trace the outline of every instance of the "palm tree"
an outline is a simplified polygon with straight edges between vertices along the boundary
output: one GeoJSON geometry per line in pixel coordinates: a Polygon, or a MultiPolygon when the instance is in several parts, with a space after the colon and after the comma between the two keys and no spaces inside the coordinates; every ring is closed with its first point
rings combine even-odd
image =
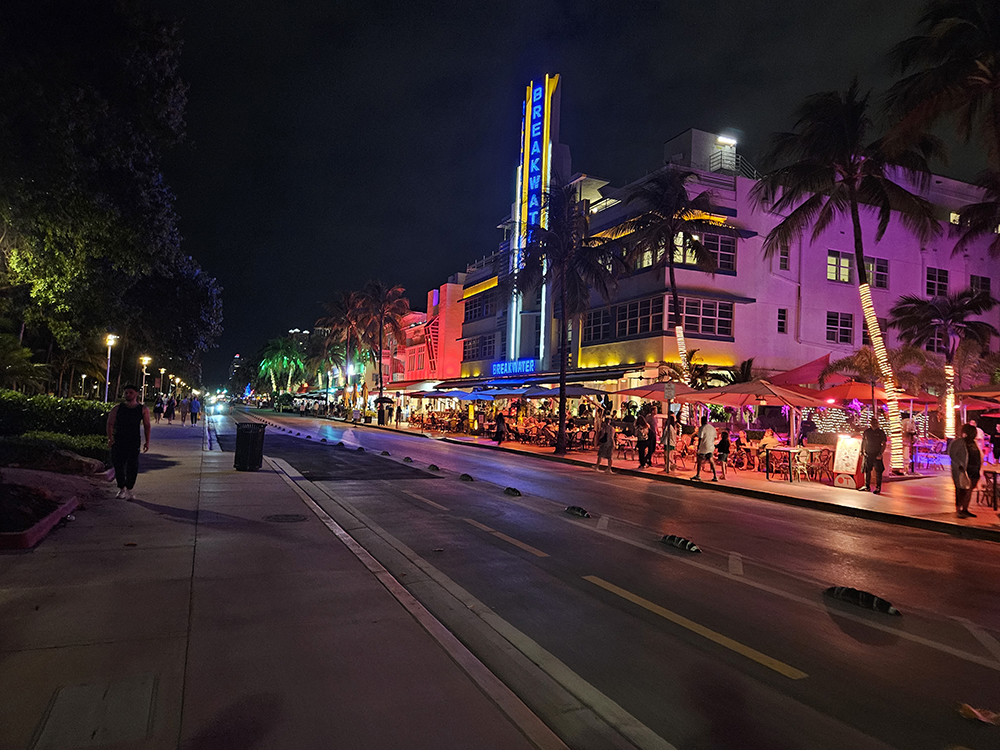
{"type": "Polygon", "coordinates": [[[578,184],[553,176],[549,189],[543,196],[542,214],[544,226],[526,226],[528,241],[522,255],[522,267],[516,275],[517,290],[522,293],[535,289],[541,284],[550,285],[559,311],[559,423],[555,453],[561,455],[566,453],[566,382],[569,354],[569,326],[589,309],[591,288],[608,301],[616,279],[625,271],[619,244],[612,239],[591,235],[589,213],[586,202],[581,199],[578,184]]]}
{"type": "Polygon", "coordinates": [[[962,253],[971,241],[981,237],[992,237],[988,252],[994,257],[1000,256],[1000,237],[994,233],[1000,222],[1000,5],[994,0],[930,0],[918,22],[918,33],[899,43],[892,52],[892,59],[902,73],[910,72],[890,89],[887,98],[888,107],[895,120],[894,137],[904,142],[947,116],[955,116],[959,136],[968,143],[975,135],[985,149],[989,168],[976,182],[986,191],[984,200],[961,208],[958,231],[960,239],[953,252],[962,253]]]}
{"type": "Polygon", "coordinates": [[[304,364],[301,351],[297,342],[292,338],[285,336],[268,341],[261,354],[260,373],[269,375],[273,390],[277,391],[277,377],[286,377],[286,391],[290,392],[292,388],[292,378],[304,371],[304,364]]]}
{"type": "Polygon", "coordinates": [[[897,175],[923,189],[929,182],[928,158],[940,152],[940,142],[928,136],[919,137],[914,148],[897,148],[889,155],[881,140],[868,141],[873,126],[869,113],[869,94],[860,95],[856,79],[846,92],[822,92],[809,97],[798,107],[795,131],[773,135],[768,162],[781,165],[762,178],[752,191],[754,201],[785,217],[768,233],[763,245],[765,259],[787,249],[811,227],[811,240],[816,242],[837,216],[849,216],[853,227],[855,267],[865,323],[882,376],[888,398],[893,470],[905,469],[896,383],[872,300],[864,256],[861,210],[877,215],[876,243],[887,229],[893,211],[897,211],[903,225],[924,241],[940,231],[930,203],[892,179],[897,175]]]}
{"type": "Polygon", "coordinates": [[[405,333],[402,325],[404,317],[410,312],[409,301],[404,295],[405,289],[399,285],[389,286],[378,280],[372,280],[366,284],[363,291],[361,304],[364,335],[365,341],[376,356],[378,364],[379,396],[380,401],[384,396],[383,357],[386,333],[392,336],[397,342],[405,341],[405,333]]]}
{"type": "Polygon", "coordinates": [[[13,388],[18,385],[22,388],[40,389],[44,380],[48,377],[48,366],[31,361],[32,353],[29,348],[21,346],[18,337],[11,334],[0,334],[0,388],[13,388]]]}
{"type": "MultiPolygon", "coordinates": [[[[836,374],[847,375],[859,382],[870,383],[873,414],[877,409],[875,391],[876,383],[881,377],[881,370],[876,354],[870,346],[863,346],[850,355],[831,361],[819,374],[819,383],[822,387],[830,375],[836,374]]],[[[913,390],[922,387],[922,378],[907,368],[913,365],[923,366],[927,358],[922,351],[912,346],[904,346],[896,349],[888,349],[886,353],[898,385],[913,390]]]]}
{"type": "Polygon", "coordinates": [[[972,316],[981,315],[993,309],[999,302],[988,294],[969,289],[946,296],[936,297],[928,300],[912,295],[906,295],[900,298],[891,310],[889,325],[899,330],[901,339],[914,346],[923,346],[933,342],[940,343],[945,360],[946,393],[945,438],[955,438],[954,407],[955,379],[954,360],[960,344],[964,341],[975,342],[981,346],[989,344],[990,336],[1000,334],[993,325],[981,320],[970,320],[972,316]]]}
{"type": "Polygon", "coordinates": [[[345,380],[349,385],[352,355],[357,355],[364,334],[363,319],[362,294],[356,291],[346,292],[340,291],[332,302],[323,304],[328,315],[316,321],[316,326],[326,329],[330,332],[325,342],[328,348],[340,343],[344,344],[345,380]]]}
{"type": "Polygon", "coordinates": [[[755,358],[750,358],[732,366],[715,372],[713,377],[724,385],[730,385],[740,383],[749,383],[758,379],[753,371],[755,358]]]}
{"type": "MultiPolygon", "coordinates": [[[[682,373],[682,381],[694,387],[690,371],[690,362],[684,336],[683,319],[675,275],[675,264],[691,259],[703,270],[713,272],[716,267],[715,259],[698,239],[698,233],[706,227],[697,217],[712,211],[712,193],[706,191],[692,197],[688,190],[688,184],[696,177],[695,173],[669,165],[648,178],[629,193],[625,202],[637,204],[644,213],[624,222],[613,231],[612,236],[627,238],[630,248],[628,261],[634,266],[642,259],[649,258],[654,269],[666,266],[668,270],[673,306],[671,321],[674,327],[682,373]]],[[[717,230],[727,232],[724,227],[717,230]]]]}

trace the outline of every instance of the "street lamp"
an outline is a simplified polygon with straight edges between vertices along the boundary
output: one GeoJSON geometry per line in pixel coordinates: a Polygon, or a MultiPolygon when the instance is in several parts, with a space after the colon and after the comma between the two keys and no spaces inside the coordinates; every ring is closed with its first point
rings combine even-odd
{"type": "Polygon", "coordinates": [[[145,402],[145,381],[147,374],[147,366],[151,363],[152,359],[147,355],[143,355],[139,358],[143,368],[142,373],[142,379],[141,396],[142,402],[145,402]]]}
{"type": "Polygon", "coordinates": [[[164,373],[166,372],[166,368],[160,367],[159,371],[161,375],[159,387],[160,387],[160,392],[166,395],[164,384],[164,373]]]}
{"type": "Polygon", "coordinates": [[[108,403],[108,396],[110,381],[110,371],[112,346],[119,337],[113,334],[108,334],[106,338],[106,343],[108,348],[107,359],[106,382],[104,402],[108,403]]]}
{"type": "Polygon", "coordinates": [[[85,385],[85,381],[88,375],[84,374],[81,374],[81,397],[84,398],[86,397],[85,385]]]}

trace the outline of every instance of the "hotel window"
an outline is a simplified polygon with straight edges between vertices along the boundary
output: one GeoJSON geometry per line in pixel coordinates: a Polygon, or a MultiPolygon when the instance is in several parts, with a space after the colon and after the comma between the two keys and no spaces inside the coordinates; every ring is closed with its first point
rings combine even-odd
{"type": "MultiPolygon", "coordinates": [[[[674,261],[676,264],[693,266],[697,264],[694,252],[691,248],[689,243],[685,242],[683,235],[677,235],[674,239],[674,261]]],[[[700,239],[699,235],[692,235],[693,239],[698,240],[700,239]]]]}
{"type": "Polygon", "coordinates": [[[865,262],[870,288],[888,289],[888,259],[865,257],[865,262]]]}
{"type": "MultiPolygon", "coordinates": [[[[862,346],[872,346],[872,342],[867,330],[867,326],[862,319],[862,323],[861,327],[862,331],[862,346]]],[[[884,338],[888,325],[888,320],[885,318],[877,318],[877,322],[880,330],[882,333],[884,338]]]]}
{"type": "Polygon", "coordinates": [[[617,326],[617,337],[621,338],[653,331],[661,331],[663,326],[663,300],[662,295],[654,298],[636,301],[617,306],[616,310],[617,326]]]}
{"type": "Polygon", "coordinates": [[[928,267],[926,273],[926,292],[927,296],[932,297],[947,296],[948,292],[948,272],[947,270],[928,267]]]}
{"type": "Polygon", "coordinates": [[[960,224],[960,214],[956,212],[950,212],[949,220],[951,224],[956,225],[960,224]]]}
{"type": "Polygon", "coordinates": [[[930,352],[940,354],[947,354],[948,342],[947,337],[943,335],[939,328],[931,338],[929,338],[925,346],[925,349],[930,352]]]}
{"type": "Polygon", "coordinates": [[[977,293],[991,294],[991,281],[990,277],[971,275],[970,278],[970,289],[977,293]]]}
{"type": "MultiPolygon", "coordinates": [[[[692,298],[681,298],[680,303],[684,313],[684,330],[688,333],[727,337],[733,337],[733,303],[692,298]]],[[[672,308],[672,299],[670,306],[672,308]]]]}
{"type": "Polygon", "coordinates": [[[853,344],[853,315],[848,313],[827,312],[826,341],[842,344],[853,344]]]}
{"type": "Polygon", "coordinates": [[[611,338],[611,312],[609,308],[597,310],[593,310],[588,312],[584,323],[582,335],[582,343],[586,344],[588,343],[607,340],[611,338]]]}
{"type": "Polygon", "coordinates": [[[790,251],[788,247],[784,247],[779,250],[779,270],[783,270],[785,271],[790,270],[790,251]]]}
{"type": "Polygon", "coordinates": [[[414,355],[410,354],[408,358],[408,370],[412,371],[413,370],[415,369],[415,359],[414,355]]]}
{"type": "Polygon", "coordinates": [[[488,317],[496,314],[496,296],[495,291],[490,290],[474,296],[465,301],[464,322],[470,322],[488,317]]]}
{"type": "Polygon", "coordinates": [[[777,332],[781,334],[787,333],[787,309],[782,308],[777,310],[777,332]]]}
{"type": "Polygon", "coordinates": [[[463,346],[463,360],[465,361],[476,360],[480,358],[480,341],[479,337],[473,337],[475,338],[465,339],[463,346]]]}
{"type": "Polygon", "coordinates": [[[422,353],[420,353],[417,358],[417,370],[423,370],[425,366],[425,355],[422,353]]]}
{"type": "Polygon", "coordinates": [[[496,341],[495,334],[491,334],[481,337],[480,350],[480,359],[494,359],[496,350],[495,345],[496,341]]]}
{"type": "Polygon", "coordinates": [[[852,283],[853,255],[849,253],[832,250],[828,250],[827,277],[828,280],[840,283],[852,283]]]}
{"type": "Polygon", "coordinates": [[[719,271],[736,271],[736,238],[732,236],[728,236],[715,234],[705,234],[702,241],[705,248],[715,259],[719,271]]]}

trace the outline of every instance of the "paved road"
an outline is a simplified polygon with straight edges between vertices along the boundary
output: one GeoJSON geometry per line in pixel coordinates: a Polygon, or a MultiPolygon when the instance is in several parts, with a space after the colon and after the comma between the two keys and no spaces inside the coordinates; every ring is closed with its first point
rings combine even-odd
{"type": "MultiPolygon", "coordinates": [[[[954,713],[955,701],[1000,709],[1000,546],[635,478],[599,474],[577,467],[415,437],[284,416],[279,420],[314,440],[268,431],[265,453],[288,461],[306,477],[355,507],[653,731],[678,748],[689,748],[998,747],[1000,729],[969,724],[954,713]],[[825,599],[820,592],[832,583],[862,588],[886,597],[905,613],[901,619],[870,613],[825,599]],[[705,550],[701,555],[682,554],[655,543],[666,532],[691,538],[705,550]],[[561,511],[568,504],[585,506],[594,517],[576,520],[561,511]],[[525,497],[504,496],[506,486],[516,486],[525,497]],[[477,479],[473,484],[456,479],[464,471],[477,479]],[[434,462],[442,473],[424,470],[434,462]]],[[[222,445],[232,445],[223,428],[222,445]]]]}

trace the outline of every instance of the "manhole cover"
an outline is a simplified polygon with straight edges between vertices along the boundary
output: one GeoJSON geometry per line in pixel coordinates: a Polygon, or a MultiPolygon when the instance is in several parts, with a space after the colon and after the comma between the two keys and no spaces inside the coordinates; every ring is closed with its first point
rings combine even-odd
{"type": "Polygon", "coordinates": [[[263,517],[264,521],[276,523],[291,523],[304,522],[308,519],[306,515],[296,514],[276,514],[263,517]]]}

